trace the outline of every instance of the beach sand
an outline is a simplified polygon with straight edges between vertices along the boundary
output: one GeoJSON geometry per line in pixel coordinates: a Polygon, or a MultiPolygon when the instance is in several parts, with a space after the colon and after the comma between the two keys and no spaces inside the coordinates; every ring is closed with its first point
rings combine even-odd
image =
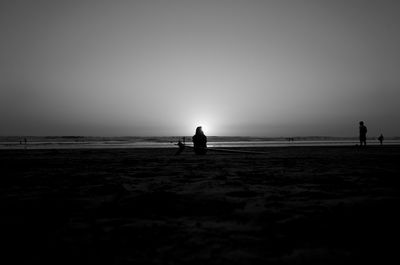
{"type": "Polygon", "coordinates": [[[400,218],[398,214],[400,207],[400,146],[371,146],[365,147],[289,147],[252,149],[266,154],[250,154],[211,152],[204,156],[197,156],[188,150],[174,157],[175,149],[0,150],[1,191],[0,212],[2,251],[2,264],[130,264],[341,264],[357,262],[372,264],[387,264],[397,258],[400,244],[400,218]]]}

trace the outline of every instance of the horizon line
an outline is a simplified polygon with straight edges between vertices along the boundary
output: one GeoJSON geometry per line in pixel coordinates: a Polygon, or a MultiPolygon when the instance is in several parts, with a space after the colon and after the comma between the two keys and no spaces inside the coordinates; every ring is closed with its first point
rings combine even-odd
{"type": "MultiPolygon", "coordinates": [[[[91,135],[0,135],[0,138],[12,138],[41,137],[48,138],[52,137],[57,138],[96,138],[94,137],[103,138],[161,138],[175,138],[192,137],[192,135],[185,135],[181,136],[175,135],[170,135],[158,136],[150,135],[146,136],[142,135],[133,135],[113,136],[91,135]]],[[[281,138],[279,139],[298,138],[339,138],[346,138],[350,139],[354,138],[358,139],[358,136],[335,136],[319,135],[297,136],[243,136],[239,135],[233,136],[211,135],[206,136],[208,137],[219,138],[253,138],[272,139],[281,138]]],[[[400,136],[383,136],[389,138],[400,138],[400,136]]],[[[379,137],[377,136],[371,136],[366,138],[370,138],[379,137]]]]}

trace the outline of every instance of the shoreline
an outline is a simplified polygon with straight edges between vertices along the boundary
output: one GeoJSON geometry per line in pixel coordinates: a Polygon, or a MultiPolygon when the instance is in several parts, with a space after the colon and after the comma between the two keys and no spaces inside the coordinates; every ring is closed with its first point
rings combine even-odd
{"type": "MultiPolygon", "coordinates": [[[[120,144],[116,145],[112,144],[98,144],[100,145],[92,144],[85,145],[79,144],[52,144],[54,143],[44,144],[28,143],[27,145],[11,144],[0,146],[0,150],[76,150],[83,149],[88,150],[92,149],[94,150],[111,149],[109,150],[138,149],[176,149],[178,148],[176,143],[169,143],[142,145],[136,145],[120,144]]],[[[347,143],[302,143],[298,142],[296,143],[272,143],[260,145],[254,144],[209,144],[208,149],[212,150],[213,148],[218,149],[253,149],[276,148],[294,148],[299,147],[299,148],[322,147],[330,148],[341,147],[360,147],[357,142],[347,143]]],[[[371,143],[367,144],[367,148],[380,148],[400,146],[400,142],[393,143],[388,143],[381,145],[378,143],[371,143]]],[[[190,148],[193,145],[189,145],[186,147],[190,148]]]]}

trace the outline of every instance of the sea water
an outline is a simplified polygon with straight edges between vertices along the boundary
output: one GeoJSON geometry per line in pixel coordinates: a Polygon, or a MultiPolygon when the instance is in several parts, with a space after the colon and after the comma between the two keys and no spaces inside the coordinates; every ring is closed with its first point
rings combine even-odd
{"type": "MultiPolygon", "coordinates": [[[[177,141],[183,139],[178,137],[39,137],[27,137],[27,143],[24,142],[24,138],[10,137],[4,137],[0,138],[0,149],[76,149],[87,148],[91,149],[96,148],[176,148],[177,141]]],[[[278,147],[301,146],[354,146],[360,143],[355,139],[338,139],[322,137],[318,139],[318,137],[304,137],[290,141],[283,138],[267,138],[233,137],[210,137],[207,146],[211,148],[229,148],[252,147],[278,147]]],[[[384,145],[400,145],[400,139],[389,139],[384,141],[384,145]]],[[[379,141],[375,139],[367,140],[367,145],[379,145],[379,141]]],[[[187,145],[191,145],[191,141],[187,141],[187,145]]],[[[185,138],[190,140],[190,136],[185,138]]]]}

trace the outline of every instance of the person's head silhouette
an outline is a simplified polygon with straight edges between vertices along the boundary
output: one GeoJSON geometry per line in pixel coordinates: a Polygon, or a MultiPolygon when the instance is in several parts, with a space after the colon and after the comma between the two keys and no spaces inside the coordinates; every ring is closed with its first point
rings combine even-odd
{"type": "Polygon", "coordinates": [[[200,135],[205,133],[202,131],[202,127],[200,126],[199,125],[196,129],[196,135],[200,135]]]}
{"type": "Polygon", "coordinates": [[[361,121],[359,123],[361,126],[365,124],[363,123],[365,122],[361,121]]]}

